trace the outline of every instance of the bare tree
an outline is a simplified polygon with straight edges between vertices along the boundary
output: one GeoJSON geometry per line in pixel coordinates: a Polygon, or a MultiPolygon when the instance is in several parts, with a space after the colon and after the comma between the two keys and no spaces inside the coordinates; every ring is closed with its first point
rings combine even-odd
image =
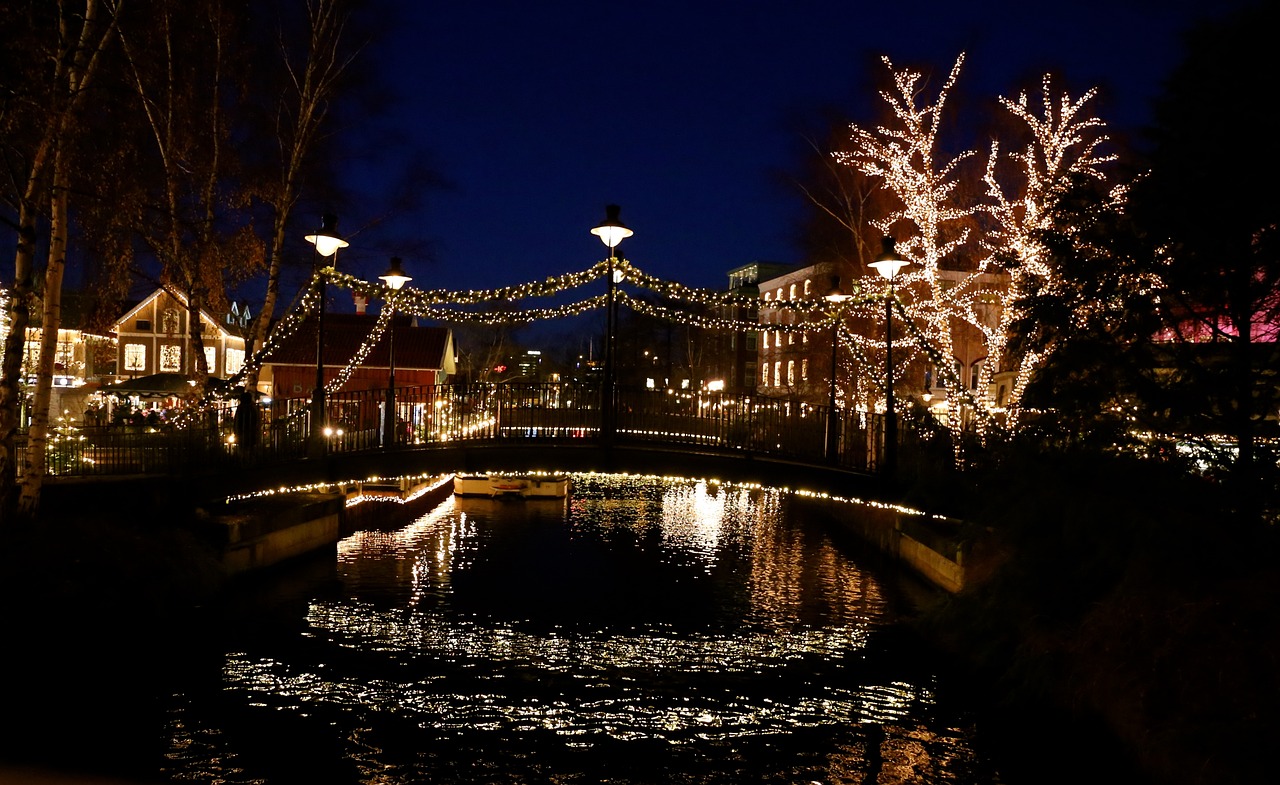
{"type": "MultiPolygon", "coordinates": [[[[39,499],[39,476],[18,502],[16,436],[18,426],[24,344],[34,293],[38,223],[42,206],[53,199],[56,227],[61,238],[51,250],[51,269],[46,277],[46,309],[43,327],[46,341],[55,341],[60,321],[59,302],[65,245],[67,192],[63,149],[82,120],[102,58],[117,33],[118,13],[124,1],[88,0],[79,3],[68,0],[52,6],[38,2],[6,10],[7,27],[22,31],[35,45],[23,67],[9,76],[23,83],[15,92],[23,97],[3,120],[10,130],[21,129],[20,133],[7,134],[6,162],[10,167],[17,239],[14,284],[9,299],[9,330],[0,367],[0,518],[7,520],[33,515],[39,499]]],[[[49,350],[45,359],[48,369],[43,379],[45,407],[43,422],[33,423],[34,441],[27,451],[28,461],[36,460],[42,475],[44,440],[47,429],[47,399],[54,351],[49,350]]]]}
{"type": "Polygon", "coordinates": [[[161,281],[185,300],[188,314],[189,351],[196,376],[202,380],[210,374],[204,351],[202,310],[224,304],[226,276],[260,260],[247,224],[234,213],[246,207],[233,179],[238,163],[228,143],[230,94],[244,81],[243,59],[237,51],[242,21],[220,0],[205,0],[180,7],[163,4],[137,17],[121,31],[126,77],[136,98],[144,129],[141,137],[149,153],[134,196],[142,201],[137,229],[140,240],[159,264],[161,281]]]}
{"type": "MultiPolygon", "coordinates": [[[[338,90],[341,78],[354,56],[343,54],[341,42],[346,20],[342,0],[315,0],[307,4],[307,39],[304,53],[300,56],[293,52],[284,30],[280,30],[277,44],[286,79],[278,94],[271,97],[274,123],[272,127],[277,156],[272,161],[273,177],[262,185],[257,196],[270,210],[270,234],[267,243],[267,271],[264,299],[252,324],[247,348],[251,351],[265,343],[272,316],[279,298],[280,278],[286,240],[286,229],[302,190],[305,171],[329,116],[330,106],[338,90]]],[[[255,365],[244,382],[247,390],[256,386],[258,371],[255,365]]]]}

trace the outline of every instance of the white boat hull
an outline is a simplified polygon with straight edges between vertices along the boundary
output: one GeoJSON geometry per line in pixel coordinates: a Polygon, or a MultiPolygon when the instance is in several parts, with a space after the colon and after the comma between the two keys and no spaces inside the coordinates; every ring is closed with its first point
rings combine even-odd
{"type": "Polygon", "coordinates": [[[566,476],[555,476],[543,477],[524,475],[508,475],[490,474],[488,475],[456,475],[454,479],[454,494],[461,496],[481,496],[493,498],[503,497],[518,498],[563,498],[567,496],[571,480],[566,476]]]}

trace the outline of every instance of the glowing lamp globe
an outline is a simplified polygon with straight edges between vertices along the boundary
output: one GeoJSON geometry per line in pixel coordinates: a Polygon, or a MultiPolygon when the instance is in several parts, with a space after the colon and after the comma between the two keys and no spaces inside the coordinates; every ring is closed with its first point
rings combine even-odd
{"type": "Polygon", "coordinates": [[[622,240],[633,235],[633,231],[626,227],[619,219],[620,207],[616,205],[606,205],[606,219],[599,225],[591,230],[592,234],[598,236],[604,244],[612,250],[617,247],[622,240]]]}
{"type": "Polygon", "coordinates": [[[338,249],[348,247],[349,243],[339,236],[336,229],[337,217],[331,214],[322,215],[321,228],[314,234],[308,235],[303,238],[315,246],[317,252],[323,257],[331,257],[338,249]]]}
{"type": "Polygon", "coordinates": [[[895,250],[895,240],[891,237],[885,235],[882,239],[883,251],[876,259],[869,264],[883,277],[891,281],[901,269],[911,263],[898,255],[895,250]]]}
{"type": "Polygon", "coordinates": [[[402,271],[401,264],[402,260],[398,257],[392,257],[390,264],[390,268],[383,274],[379,278],[392,290],[397,291],[401,289],[404,284],[413,279],[402,271]]]}

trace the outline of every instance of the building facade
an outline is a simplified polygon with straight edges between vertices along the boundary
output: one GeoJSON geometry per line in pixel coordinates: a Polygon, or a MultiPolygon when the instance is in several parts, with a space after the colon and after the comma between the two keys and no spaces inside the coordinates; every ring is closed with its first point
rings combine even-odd
{"type": "MultiPolygon", "coordinates": [[[[118,318],[114,326],[118,348],[115,376],[126,379],[163,373],[193,375],[196,367],[190,344],[190,313],[185,296],[158,289],[118,318]]],[[[209,376],[217,378],[229,378],[240,371],[245,361],[245,333],[250,317],[249,312],[233,304],[231,310],[220,321],[201,309],[199,315],[202,332],[203,350],[209,376]]]]}

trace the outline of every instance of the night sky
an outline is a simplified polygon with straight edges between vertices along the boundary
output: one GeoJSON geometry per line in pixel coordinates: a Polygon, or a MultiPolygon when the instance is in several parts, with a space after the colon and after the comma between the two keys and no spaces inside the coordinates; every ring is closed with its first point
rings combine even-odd
{"type": "MultiPolygon", "coordinates": [[[[381,273],[391,252],[402,254],[418,288],[465,288],[512,284],[588,267],[606,254],[590,231],[611,201],[622,205],[622,218],[636,233],[620,249],[634,264],[654,274],[697,286],[724,288],[727,270],[754,260],[799,261],[792,238],[803,201],[777,174],[798,171],[807,131],[825,106],[862,118],[878,107],[871,80],[880,55],[935,71],[939,83],[960,51],[967,54],[957,102],[976,124],[997,95],[1037,88],[1043,71],[1062,73],[1073,92],[1100,86],[1097,112],[1120,131],[1134,136],[1149,119],[1149,105],[1180,56],[1180,35],[1193,21],[1248,3],[1139,2],[835,2],[831,0],[605,3],[547,2],[427,3],[405,0],[396,4],[391,34],[363,52],[377,74],[397,87],[401,99],[388,116],[369,121],[400,132],[447,182],[413,210],[383,219],[361,214],[359,194],[342,213],[342,229],[356,234],[342,267],[370,277],[381,273]]],[[[381,164],[354,159],[348,167],[350,188],[373,194],[393,181],[398,163],[390,156],[381,164]]]]}

